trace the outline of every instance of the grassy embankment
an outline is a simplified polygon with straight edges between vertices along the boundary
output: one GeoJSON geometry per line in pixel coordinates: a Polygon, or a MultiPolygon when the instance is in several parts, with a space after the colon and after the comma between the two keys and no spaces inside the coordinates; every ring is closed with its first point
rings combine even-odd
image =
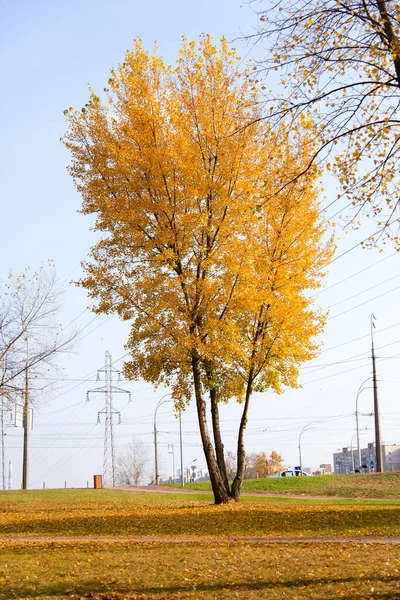
{"type": "MultiPolygon", "coordinates": [[[[243,492],[257,494],[261,493],[270,494],[295,494],[307,496],[318,496],[356,498],[377,498],[400,499],[400,472],[393,472],[389,473],[377,473],[350,475],[330,475],[310,477],[268,478],[243,481],[243,492]]],[[[186,489],[195,490],[211,490],[210,483],[185,484],[186,489]]],[[[180,487],[176,485],[172,487],[180,487]]]]}
{"type": "Polygon", "coordinates": [[[341,597],[350,600],[365,598],[400,599],[400,561],[396,547],[362,543],[365,535],[400,535],[400,504],[394,501],[352,501],[249,497],[240,505],[214,506],[209,495],[138,494],[113,490],[49,490],[41,491],[0,493],[0,599],[63,600],[67,598],[169,600],[200,598],[224,599],[233,598],[278,600],[282,598],[330,600],[341,597]],[[259,544],[247,545],[233,540],[229,536],[318,536],[327,534],[360,536],[356,544],[341,543],[336,545],[311,543],[287,545],[259,544]],[[68,545],[50,536],[76,536],[87,536],[68,545]],[[118,541],[117,535],[148,536],[135,543],[118,541]],[[95,535],[108,535],[110,543],[96,542],[95,535]],[[184,542],[184,536],[196,537],[198,544],[184,542]],[[182,536],[179,546],[168,536],[182,536]],[[31,535],[31,540],[15,539],[22,535],[31,535]],[[34,534],[44,536],[35,541],[34,534]],[[162,536],[162,542],[151,536],[162,536]]]}

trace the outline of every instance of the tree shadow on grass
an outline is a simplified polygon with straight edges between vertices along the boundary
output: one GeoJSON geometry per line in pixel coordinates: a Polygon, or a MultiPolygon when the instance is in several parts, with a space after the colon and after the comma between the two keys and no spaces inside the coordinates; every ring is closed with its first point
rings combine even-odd
{"type": "MultiPolygon", "coordinates": [[[[378,583],[387,585],[400,584],[400,576],[384,577],[370,575],[361,578],[356,576],[329,578],[306,578],[277,582],[271,580],[257,581],[202,583],[191,582],[185,585],[157,586],[134,586],[125,584],[105,585],[93,579],[89,579],[74,586],[69,582],[55,584],[39,585],[33,589],[3,589],[0,593],[0,598],[25,598],[45,596],[59,596],[78,595],[82,597],[105,599],[111,597],[116,600],[126,598],[144,595],[145,597],[160,596],[168,600],[169,595],[181,594],[194,592],[198,593],[237,592],[265,591],[270,590],[281,592],[293,590],[298,594],[300,590],[305,593],[313,591],[313,600],[332,600],[338,597],[329,590],[329,595],[323,594],[321,587],[326,585],[363,584],[359,591],[353,591],[345,595],[346,600],[360,600],[370,595],[370,588],[378,583]]],[[[379,591],[378,596],[380,600],[400,600],[400,590],[396,592],[391,586],[390,591],[379,591]]]]}
{"type": "Polygon", "coordinates": [[[302,511],[288,512],[267,506],[255,509],[229,512],[218,509],[214,511],[210,505],[208,513],[202,510],[195,512],[192,507],[177,510],[173,509],[155,515],[150,512],[135,514],[134,508],[131,514],[94,514],[93,516],[72,514],[64,517],[59,517],[31,519],[0,526],[0,534],[14,534],[61,535],[65,533],[69,535],[111,535],[116,534],[148,535],[268,535],[315,535],[368,534],[383,535],[400,533],[399,521],[400,507],[366,507],[361,510],[331,510],[324,508],[308,508],[302,507],[302,511]]]}

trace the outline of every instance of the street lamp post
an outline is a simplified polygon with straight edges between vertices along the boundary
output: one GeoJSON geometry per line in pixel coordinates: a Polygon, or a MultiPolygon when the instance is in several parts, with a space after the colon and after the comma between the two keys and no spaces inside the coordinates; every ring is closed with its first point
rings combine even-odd
{"type": "MultiPolygon", "coordinates": [[[[185,466],[185,470],[188,474],[188,477],[189,479],[190,480],[190,470],[189,466],[193,464],[193,463],[197,461],[197,458],[194,459],[188,463],[186,467],[185,466]]],[[[191,482],[189,481],[189,483],[191,482]]]]}
{"type": "Polygon", "coordinates": [[[356,399],[356,410],[355,414],[356,418],[356,423],[357,443],[358,459],[359,463],[359,467],[361,470],[361,451],[360,447],[359,428],[359,420],[358,403],[358,399],[360,395],[363,391],[367,389],[371,389],[371,386],[370,386],[363,388],[364,384],[371,380],[371,377],[369,377],[364,381],[363,381],[359,388],[357,392],[356,399]]]}
{"type": "Polygon", "coordinates": [[[350,447],[351,451],[352,463],[352,473],[355,474],[355,463],[354,459],[353,442],[354,438],[358,435],[358,429],[353,435],[351,439],[350,447]]]}
{"type": "Polygon", "coordinates": [[[371,314],[371,351],[373,378],[374,413],[375,429],[375,434],[376,468],[376,472],[383,472],[382,453],[381,435],[380,422],[380,418],[378,396],[378,389],[376,371],[376,359],[374,345],[373,330],[375,327],[375,322],[376,318],[374,314],[371,314]]]}
{"type": "Polygon", "coordinates": [[[299,436],[299,442],[298,446],[299,454],[300,472],[302,477],[303,472],[302,463],[301,444],[301,438],[304,432],[312,425],[319,423],[321,421],[312,421],[308,423],[302,428],[302,429],[299,436]]]}
{"type": "MultiPolygon", "coordinates": [[[[154,441],[155,463],[155,484],[158,485],[159,474],[158,471],[158,457],[157,434],[157,429],[156,422],[157,412],[161,405],[166,402],[172,402],[173,399],[166,400],[164,399],[171,395],[170,393],[161,397],[156,406],[154,414],[154,441]]],[[[181,409],[179,412],[180,439],[180,450],[181,472],[181,487],[184,487],[183,472],[183,443],[182,432],[181,409]]]]}
{"type": "Polygon", "coordinates": [[[183,447],[182,426],[182,421],[181,416],[182,412],[180,409],[179,413],[179,417],[180,437],[180,454],[181,474],[181,488],[185,487],[184,486],[184,482],[183,461],[183,447]]]}
{"type": "Polygon", "coordinates": [[[169,401],[163,400],[172,394],[169,393],[161,397],[157,404],[154,414],[154,440],[155,462],[155,485],[158,485],[159,476],[158,469],[158,458],[157,435],[157,431],[156,420],[157,412],[159,408],[164,402],[168,402],[172,401],[172,399],[168,400],[169,401]]]}

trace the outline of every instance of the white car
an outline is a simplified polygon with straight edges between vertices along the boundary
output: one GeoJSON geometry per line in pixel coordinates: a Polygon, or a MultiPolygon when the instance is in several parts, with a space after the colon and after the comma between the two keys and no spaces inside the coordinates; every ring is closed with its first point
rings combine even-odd
{"type": "Polygon", "coordinates": [[[288,469],[281,472],[271,476],[269,477],[275,477],[273,478],[280,477],[285,477],[304,476],[312,476],[312,475],[304,471],[296,470],[292,469],[288,469]]]}

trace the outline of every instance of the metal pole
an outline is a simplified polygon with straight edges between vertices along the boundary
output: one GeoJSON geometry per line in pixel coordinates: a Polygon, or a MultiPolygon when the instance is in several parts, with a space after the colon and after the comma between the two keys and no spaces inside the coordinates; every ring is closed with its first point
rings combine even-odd
{"type": "Polygon", "coordinates": [[[175,462],[174,449],[174,445],[172,446],[173,452],[172,451],[173,467],[173,483],[175,483],[175,462]]]}
{"type": "Polygon", "coordinates": [[[156,406],[154,414],[154,441],[155,463],[155,485],[158,485],[159,476],[158,469],[158,462],[157,441],[157,433],[156,420],[157,412],[162,403],[172,401],[173,399],[166,401],[163,399],[165,398],[172,395],[169,393],[161,397],[156,406]]]}
{"type": "Polygon", "coordinates": [[[156,417],[157,407],[155,412],[154,419],[154,441],[155,461],[155,485],[158,485],[158,461],[157,440],[157,436],[156,421],[156,417]]]}
{"type": "Polygon", "coordinates": [[[26,365],[25,372],[25,388],[24,411],[24,415],[23,424],[24,428],[23,445],[23,461],[22,484],[22,489],[24,490],[28,489],[28,453],[29,431],[29,385],[28,368],[26,365]]]}
{"type": "Polygon", "coordinates": [[[302,429],[299,436],[299,446],[298,444],[299,454],[300,471],[301,477],[303,474],[302,462],[301,445],[301,439],[302,435],[308,428],[311,425],[319,423],[321,421],[312,421],[308,423],[302,428],[302,429]]]}
{"type": "Polygon", "coordinates": [[[299,457],[300,471],[302,474],[302,463],[301,446],[301,435],[300,433],[299,440],[299,447],[298,445],[299,453],[299,457]]]}
{"type": "Polygon", "coordinates": [[[355,474],[355,465],[354,456],[353,445],[353,441],[355,436],[358,435],[358,431],[355,433],[354,433],[351,439],[350,450],[351,448],[352,466],[352,473],[355,474]]]}
{"type": "Polygon", "coordinates": [[[8,481],[8,489],[10,490],[12,489],[13,481],[13,465],[11,460],[9,460],[9,464],[8,481]]]}
{"type": "Polygon", "coordinates": [[[370,387],[364,388],[363,389],[364,384],[370,381],[371,377],[369,377],[364,381],[363,381],[359,388],[357,392],[356,399],[356,410],[355,414],[356,418],[357,443],[358,457],[359,465],[359,469],[361,469],[361,461],[362,463],[361,456],[360,440],[359,433],[359,421],[358,402],[359,396],[362,392],[363,391],[367,389],[371,389],[370,387]]]}
{"type": "Polygon", "coordinates": [[[373,333],[374,323],[375,317],[372,313],[371,318],[371,351],[372,357],[373,379],[374,401],[374,409],[375,431],[376,470],[376,472],[383,472],[382,457],[382,446],[381,442],[380,419],[379,409],[378,394],[378,390],[376,372],[376,361],[374,348],[373,333]]]}
{"type": "Polygon", "coordinates": [[[179,412],[180,438],[180,453],[181,473],[181,488],[184,488],[184,483],[183,462],[183,445],[182,428],[181,409],[179,412]]]}
{"type": "Polygon", "coordinates": [[[360,444],[359,427],[358,408],[358,395],[360,394],[357,394],[356,401],[356,428],[357,444],[358,458],[359,468],[361,472],[361,451],[360,444]]]}
{"type": "Polygon", "coordinates": [[[0,390],[1,400],[1,458],[2,483],[2,489],[6,491],[6,476],[5,455],[5,439],[6,431],[5,408],[5,400],[4,395],[0,390]]]}

